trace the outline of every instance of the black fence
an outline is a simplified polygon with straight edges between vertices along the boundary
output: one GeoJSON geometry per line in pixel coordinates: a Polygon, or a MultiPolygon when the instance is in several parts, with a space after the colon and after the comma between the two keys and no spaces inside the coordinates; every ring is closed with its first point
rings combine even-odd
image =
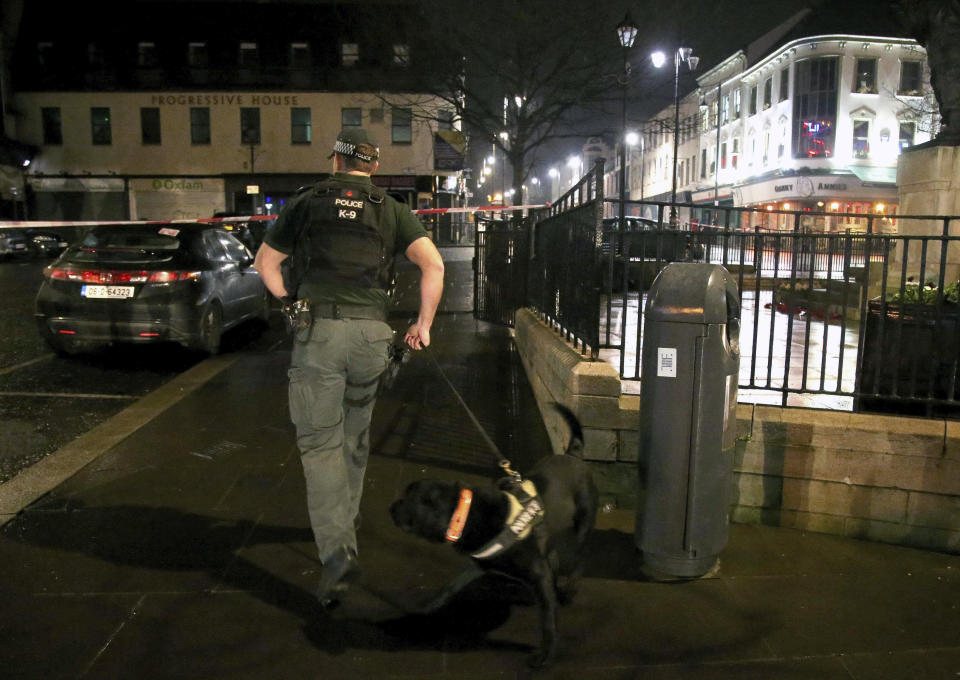
{"type": "Polygon", "coordinates": [[[952,417],[960,408],[960,236],[949,236],[960,217],[829,215],[862,226],[863,231],[821,232],[810,227],[827,214],[723,208],[722,225],[670,221],[670,204],[628,201],[624,207],[625,218],[602,216],[620,213],[619,202],[602,197],[602,165],[596,167],[550,209],[492,228],[478,227],[478,297],[478,309],[490,311],[491,304],[531,307],[586,356],[616,365],[628,391],[639,391],[644,303],[655,276],[671,261],[697,261],[723,265],[736,276],[742,301],[740,400],[952,417]],[[484,254],[494,233],[498,245],[484,254]],[[656,218],[633,217],[644,212],[656,218]]]}

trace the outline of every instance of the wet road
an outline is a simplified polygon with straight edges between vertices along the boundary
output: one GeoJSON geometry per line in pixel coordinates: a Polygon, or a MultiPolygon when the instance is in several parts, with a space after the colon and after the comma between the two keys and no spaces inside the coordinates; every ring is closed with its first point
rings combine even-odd
{"type": "MultiPolygon", "coordinates": [[[[138,346],[119,346],[76,357],[59,357],[50,351],[38,333],[33,317],[33,300],[42,280],[42,269],[48,262],[32,260],[7,260],[0,263],[0,384],[0,483],[112,416],[206,357],[174,345],[138,346]]],[[[285,336],[279,315],[273,315],[269,329],[255,323],[246,324],[224,335],[222,353],[264,349],[284,341],[285,336]]]]}

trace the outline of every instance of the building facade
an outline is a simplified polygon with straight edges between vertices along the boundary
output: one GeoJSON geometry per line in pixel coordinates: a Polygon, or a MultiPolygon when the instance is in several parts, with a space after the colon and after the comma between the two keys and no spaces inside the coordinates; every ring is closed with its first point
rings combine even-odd
{"type": "Polygon", "coordinates": [[[186,219],[224,214],[265,214],[275,212],[300,188],[331,172],[330,150],[341,127],[364,126],[381,145],[380,167],[373,181],[412,207],[453,207],[461,202],[464,191],[461,175],[466,142],[452,109],[440,98],[416,93],[407,87],[421,55],[413,54],[402,35],[410,4],[390,2],[342,3],[284,1],[252,4],[229,0],[191,5],[188,17],[181,2],[133,2],[113,4],[110,23],[85,8],[38,1],[24,4],[14,49],[9,50],[6,135],[33,151],[29,166],[13,169],[22,180],[21,202],[30,219],[75,220],[186,219]],[[57,22],[47,20],[51,11],[59,12],[57,22]],[[390,25],[388,34],[375,29],[390,25]]]}
{"type": "MultiPolygon", "coordinates": [[[[923,48],[911,39],[848,35],[819,35],[793,40],[750,63],[745,52],[736,53],[697,78],[698,87],[681,99],[677,160],[677,201],[696,207],[680,209],[680,219],[723,223],[725,216],[716,207],[757,207],[769,213],[735,218],[733,226],[757,226],[773,229],[795,229],[795,217],[775,211],[809,211],[799,227],[822,232],[866,229],[868,213],[887,231],[896,230],[897,191],[896,178],[897,158],[902,150],[932,138],[938,119],[923,48]]],[[[670,201],[673,166],[673,104],[642,125],[641,144],[630,152],[630,199],[670,201]]]]}

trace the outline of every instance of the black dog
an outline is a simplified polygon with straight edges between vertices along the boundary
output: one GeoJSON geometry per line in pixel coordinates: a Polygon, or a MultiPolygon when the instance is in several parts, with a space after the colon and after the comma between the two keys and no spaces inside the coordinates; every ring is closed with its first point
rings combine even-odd
{"type": "Polygon", "coordinates": [[[471,556],[473,565],[438,593],[424,611],[436,611],[453,595],[485,572],[495,571],[522,582],[532,590],[539,604],[542,633],[541,646],[530,660],[531,666],[543,665],[553,657],[556,645],[556,613],[558,601],[565,604],[572,599],[581,572],[585,542],[595,523],[598,501],[597,492],[589,470],[582,460],[583,434],[577,418],[565,407],[555,405],[571,428],[571,438],[565,455],[551,455],[540,461],[527,478],[535,487],[534,494],[526,481],[523,489],[508,479],[497,488],[466,488],[457,483],[423,480],[410,483],[402,499],[393,503],[390,510],[393,521],[399,528],[435,542],[453,541],[455,549],[471,556]]]}

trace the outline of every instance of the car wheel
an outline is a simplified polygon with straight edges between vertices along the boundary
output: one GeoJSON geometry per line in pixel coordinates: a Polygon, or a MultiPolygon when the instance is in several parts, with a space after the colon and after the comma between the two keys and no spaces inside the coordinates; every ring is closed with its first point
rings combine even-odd
{"type": "Polygon", "coordinates": [[[223,330],[223,320],[221,306],[216,302],[211,302],[204,311],[200,321],[198,337],[196,343],[195,348],[210,355],[214,355],[219,352],[223,330]]]}

